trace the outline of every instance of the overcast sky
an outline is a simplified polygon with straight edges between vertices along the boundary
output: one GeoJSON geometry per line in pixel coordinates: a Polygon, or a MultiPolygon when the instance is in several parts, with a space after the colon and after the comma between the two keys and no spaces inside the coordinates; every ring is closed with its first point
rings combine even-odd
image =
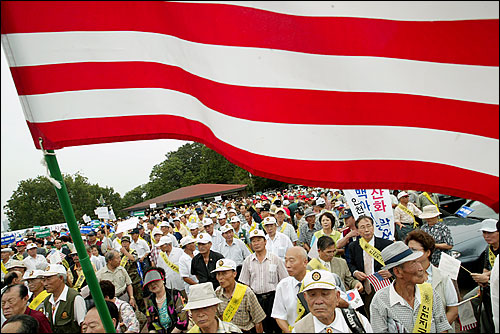
{"type": "MultiPolygon", "coordinates": [[[[111,187],[122,196],[137,186],[148,182],[150,173],[153,166],[163,161],[166,153],[173,151],[187,142],[176,140],[149,140],[70,147],[55,151],[61,172],[73,174],[79,171],[93,184],[97,183],[103,187],[107,186],[111,187]],[[122,158],[130,156],[126,161],[122,158]]],[[[46,175],[46,170],[41,164],[42,154],[35,147],[31,137],[2,47],[1,54],[1,222],[7,218],[4,212],[4,207],[21,180],[35,178],[40,175],[46,175]]],[[[34,221],[32,225],[38,225],[34,221]]]]}

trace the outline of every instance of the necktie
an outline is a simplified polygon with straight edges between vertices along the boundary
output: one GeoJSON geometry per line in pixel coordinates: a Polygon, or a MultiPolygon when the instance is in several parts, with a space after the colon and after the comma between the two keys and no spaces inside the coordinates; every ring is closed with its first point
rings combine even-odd
{"type": "MultiPolygon", "coordinates": [[[[366,252],[363,252],[364,260],[364,264],[365,274],[367,275],[371,275],[373,272],[372,263],[372,259],[370,255],[366,252]]],[[[364,284],[365,293],[370,294],[372,290],[371,287],[370,283],[368,279],[365,279],[364,284]]]]}

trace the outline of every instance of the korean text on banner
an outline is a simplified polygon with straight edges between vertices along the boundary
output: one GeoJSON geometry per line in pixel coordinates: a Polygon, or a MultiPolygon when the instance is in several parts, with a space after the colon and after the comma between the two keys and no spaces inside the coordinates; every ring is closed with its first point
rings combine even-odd
{"type": "Polygon", "coordinates": [[[394,240],[394,218],[389,191],[385,189],[356,189],[354,190],[344,190],[344,194],[355,219],[362,215],[370,216],[374,220],[375,233],[374,231],[375,236],[385,239],[394,240]]]}

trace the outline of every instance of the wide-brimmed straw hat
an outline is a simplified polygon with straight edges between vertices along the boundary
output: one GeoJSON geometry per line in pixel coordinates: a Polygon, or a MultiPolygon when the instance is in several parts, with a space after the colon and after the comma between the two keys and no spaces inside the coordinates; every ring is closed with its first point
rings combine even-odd
{"type": "Polygon", "coordinates": [[[409,261],[415,260],[422,256],[424,252],[418,251],[412,251],[403,241],[397,241],[382,250],[381,253],[385,265],[381,270],[387,270],[409,261]]]}
{"type": "Polygon", "coordinates": [[[440,215],[441,214],[437,207],[434,205],[428,205],[423,208],[423,213],[418,217],[421,219],[427,219],[436,217],[440,215]]]}
{"type": "Polygon", "coordinates": [[[188,303],[184,306],[184,310],[189,310],[203,308],[211,306],[216,305],[222,302],[221,300],[217,298],[211,282],[204,283],[193,285],[190,288],[188,299],[188,303]]]}

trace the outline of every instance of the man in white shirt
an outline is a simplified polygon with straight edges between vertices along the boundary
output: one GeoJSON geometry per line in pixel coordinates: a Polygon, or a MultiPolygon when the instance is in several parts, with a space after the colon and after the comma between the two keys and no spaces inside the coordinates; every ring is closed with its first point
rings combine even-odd
{"type": "Polygon", "coordinates": [[[225,240],[221,245],[220,249],[220,253],[224,256],[224,258],[233,260],[236,264],[236,269],[237,273],[236,280],[238,280],[241,270],[244,259],[251,254],[245,244],[239,239],[234,237],[234,231],[232,225],[227,224],[221,228],[222,235],[225,240]]]}
{"type": "Polygon", "coordinates": [[[166,274],[166,283],[168,288],[178,290],[179,292],[184,290],[184,283],[180,275],[179,268],[179,259],[184,253],[181,249],[172,246],[172,240],[168,236],[164,236],[160,238],[160,242],[156,244],[156,247],[160,248],[161,252],[159,253],[157,266],[163,268],[166,274]]]}
{"type": "Polygon", "coordinates": [[[149,258],[148,255],[149,255],[151,251],[146,241],[142,239],[139,239],[139,230],[138,228],[134,228],[131,233],[132,239],[130,246],[131,249],[135,249],[139,258],[138,260],[142,267],[143,272],[145,272],[150,266],[149,258]]]}
{"type": "Polygon", "coordinates": [[[266,245],[266,249],[270,252],[278,256],[284,261],[286,252],[289,248],[293,247],[291,240],[287,236],[282,233],[277,231],[277,223],[275,218],[269,216],[264,219],[262,223],[267,234],[265,238],[267,239],[266,245]]]}
{"type": "Polygon", "coordinates": [[[224,238],[222,237],[222,233],[214,228],[214,223],[212,219],[208,218],[204,218],[203,222],[203,226],[204,228],[206,233],[210,235],[212,239],[212,245],[211,250],[218,252],[220,252],[220,248],[222,243],[224,242],[224,238]]]}
{"type": "Polygon", "coordinates": [[[196,276],[191,274],[191,263],[192,259],[198,252],[195,248],[195,240],[191,236],[187,236],[182,238],[180,242],[181,248],[183,248],[184,252],[179,259],[179,272],[180,276],[184,282],[184,287],[185,291],[183,295],[186,299],[189,292],[190,286],[198,283],[198,280],[196,276]]]}
{"type": "Polygon", "coordinates": [[[297,244],[298,239],[297,234],[294,229],[292,225],[286,222],[285,221],[285,216],[289,218],[285,210],[281,207],[276,209],[274,216],[277,222],[277,230],[282,233],[286,235],[290,240],[291,241],[293,246],[296,246],[297,244]]]}
{"type": "Polygon", "coordinates": [[[28,255],[23,261],[27,268],[27,271],[30,272],[36,270],[44,270],[48,267],[48,263],[46,259],[43,255],[37,254],[37,245],[33,243],[32,243],[27,246],[27,249],[28,255]]]}

